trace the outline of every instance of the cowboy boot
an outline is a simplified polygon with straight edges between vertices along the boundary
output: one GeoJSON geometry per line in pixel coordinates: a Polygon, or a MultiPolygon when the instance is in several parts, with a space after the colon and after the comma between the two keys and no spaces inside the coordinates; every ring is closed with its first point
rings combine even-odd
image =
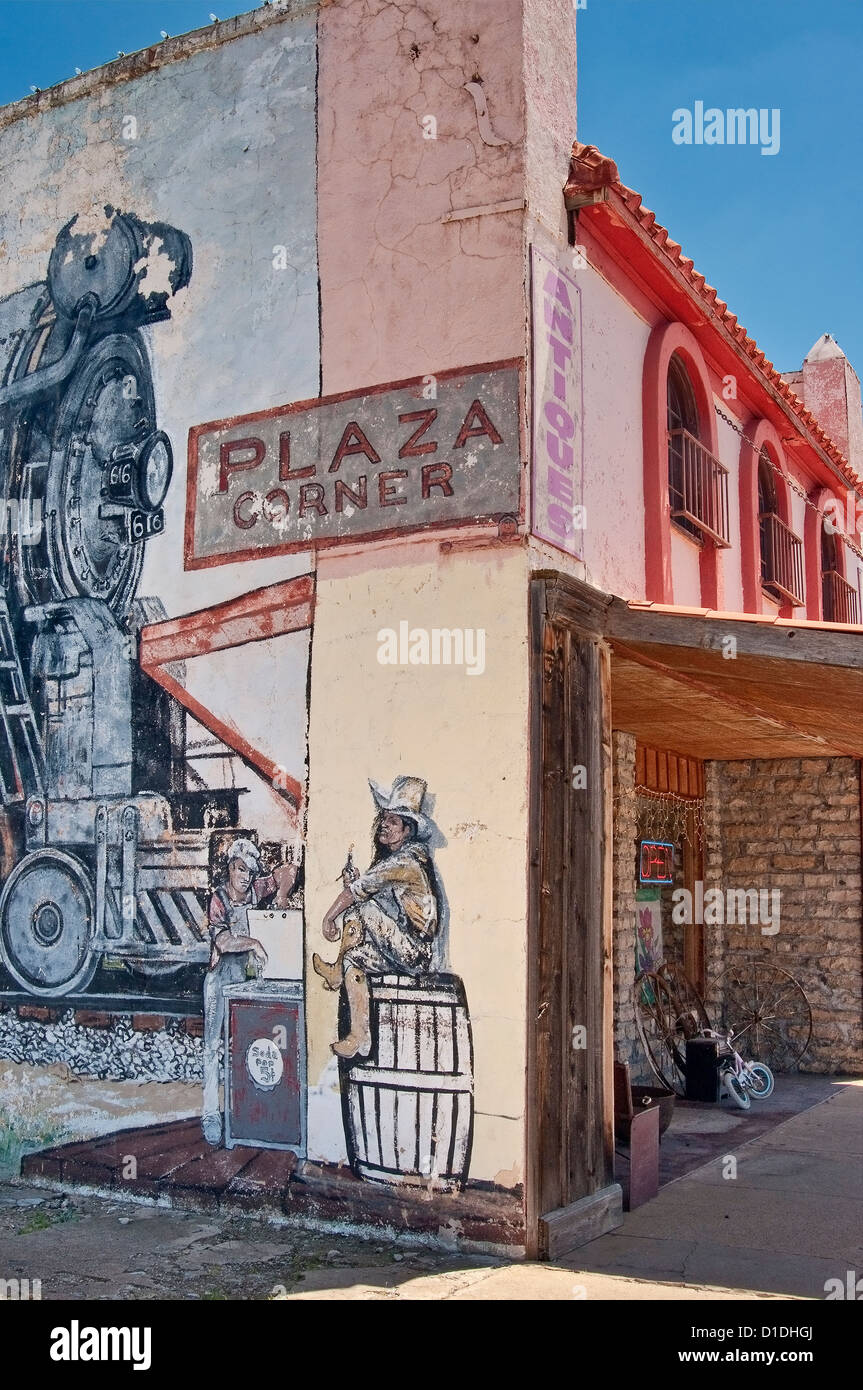
{"type": "Polygon", "coordinates": [[[331,964],[324,961],[317,953],[313,954],[312,962],[315,972],[323,979],[326,988],[337,992],[341,986],[343,977],[343,960],[347,951],[363,942],[364,936],[364,927],[356,917],[351,916],[344,920],[339,953],[336,961],[331,964]]]}
{"type": "Polygon", "coordinates": [[[349,1059],[355,1056],[368,1056],[371,1050],[371,1039],[369,1022],[370,1004],[370,994],[367,975],[363,971],[351,966],[345,974],[345,985],[350,1011],[350,1030],[346,1037],[331,1045],[333,1053],[342,1058],[349,1059]]]}
{"type": "Polygon", "coordinates": [[[336,991],[340,988],[342,981],[342,965],[341,956],[333,963],[329,963],[323,960],[319,954],[314,953],[312,959],[313,968],[322,979],[326,989],[336,991]]]}

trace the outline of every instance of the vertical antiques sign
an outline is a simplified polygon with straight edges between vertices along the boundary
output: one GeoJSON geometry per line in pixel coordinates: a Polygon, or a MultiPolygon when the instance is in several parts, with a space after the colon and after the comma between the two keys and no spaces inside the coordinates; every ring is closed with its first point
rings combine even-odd
{"type": "Polygon", "coordinates": [[[190,432],[185,558],[187,570],[396,533],[520,518],[521,454],[519,428],[519,362],[510,360],[295,404],[193,427],[190,432]]]}
{"type": "Polygon", "coordinates": [[[570,271],[564,270],[535,246],[531,246],[533,396],[532,427],[532,485],[531,534],[574,556],[581,555],[584,524],[582,328],[580,290],[570,271]]]}

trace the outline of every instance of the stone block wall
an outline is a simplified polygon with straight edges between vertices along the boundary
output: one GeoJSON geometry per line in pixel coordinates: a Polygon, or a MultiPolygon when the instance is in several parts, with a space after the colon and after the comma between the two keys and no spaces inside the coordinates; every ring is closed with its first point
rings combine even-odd
{"type": "Polygon", "coordinates": [[[723,962],[743,961],[750,952],[789,971],[805,989],[813,1011],[813,1038],[800,1070],[830,1073],[863,1073],[863,900],[861,896],[861,824],[860,763],[850,758],[755,760],[707,764],[707,869],[705,880],[724,888],[778,889],[781,893],[779,933],[764,936],[759,925],[705,926],[708,1004],[715,1002],[715,982],[723,962]]]}
{"type": "MultiPolygon", "coordinates": [[[[760,924],[704,924],[705,998],[712,1022],[720,1021],[723,970],[753,958],[789,971],[802,985],[813,1011],[813,1036],[800,1070],[825,1073],[863,1074],[863,892],[861,888],[861,808],[860,763],[850,758],[719,761],[705,764],[704,848],[703,873],[704,888],[780,890],[779,933],[763,936],[760,924]]],[[[651,1082],[637,1032],[633,1002],[636,840],[635,737],[615,731],[613,747],[614,807],[614,1059],[629,1063],[634,1080],[651,1082]]]]}
{"type": "Polygon", "coordinates": [[[633,996],[635,949],[636,895],[635,867],[636,863],[637,820],[635,788],[635,736],[615,730],[613,737],[614,835],[613,964],[614,1014],[614,1060],[629,1063],[632,1080],[649,1084],[655,1080],[646,1063],[636,1027],[633,996]]]}

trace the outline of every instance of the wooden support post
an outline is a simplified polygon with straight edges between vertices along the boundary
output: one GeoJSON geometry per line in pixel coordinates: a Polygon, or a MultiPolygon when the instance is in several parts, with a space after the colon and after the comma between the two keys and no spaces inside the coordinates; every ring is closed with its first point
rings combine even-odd
{"type": "Polygon", "coordinates": [[[611,1029],[611,926],[612,856],[611,833],[611,727],[609,697],[609,655],[588,612],[549,614],[547,586],[540,582],[532,584],[531,607],[531,805],[526,1202],[529,1255],[554,1258],[621,1223],[621,1190],[613,1181],[613,1099],[611,1029]]]}

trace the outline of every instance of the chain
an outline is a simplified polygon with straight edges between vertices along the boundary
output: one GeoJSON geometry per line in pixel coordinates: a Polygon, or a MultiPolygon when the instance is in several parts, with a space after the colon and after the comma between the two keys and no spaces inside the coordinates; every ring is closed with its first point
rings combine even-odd
{"type": "Polygon", "coordinates": [[[766,451],[761,450],[745,432],[738,423],[718,406],[714,403],[716,414],[735,430],[755,451],[769,466],[804,502],[812,510],[830,526],[833,534],[852,551],[854,555],[863,561],[863,553],[846,533],[839,531],[832,518],[819,508],[811,501],[806,492],[794,479],[775,464],[766,451]]]}

